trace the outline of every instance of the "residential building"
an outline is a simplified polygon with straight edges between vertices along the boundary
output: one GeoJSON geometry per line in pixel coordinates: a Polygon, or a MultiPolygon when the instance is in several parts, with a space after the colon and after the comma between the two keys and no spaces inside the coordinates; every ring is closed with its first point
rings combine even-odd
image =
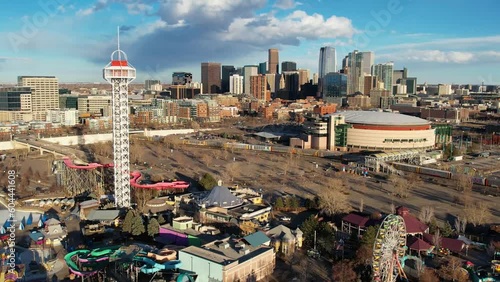
{"type": "Polygon", "coordinates": [[[276,74],[280,72],[279,69],[279,50],[273,48],[268,50],[268,73],[272,74],[276,74]]]}
{"type": "Polygon", "coordinates": [[[281,70],[282,72],[289,71],[295,71],[297,70],[297,66],[296,62],[288,61],[283,61],[281,64],[281,70]]]}
{"type": "Polygon", "coordinates": [[[232,94],[242,94],[243,92],[243,76],[241,76],[237,74],[234,74],[229,77],[229,92],[232,94]]]}
{"type": "Polygon", "coordinates": [[[266,102],[271,100],[270,92],[267,88],[267,80],[265,75],[258,75],[256,76],[251,76],[250,79],[250,94],[255,98],[260,101],[266,101],[266,102]]]}
{"type": "Polygon", "coordinates": [[[111,112],[112,102],[112,96],[84,96],[78,98],[78,110],[80,115],[85,114],[100,116],[109,116],[111,112]]]}
{"type": "Polygon", "coordinates": [[[47,111],[46,120],[48,122],[55,123],[59,123],[64,126],[68,126],[69,127],[74,126],[79,123],[79,113],[77,109],[52,109],[54,110],[49,110],[47,111]]]}
{"type": "Polygon", "coordinates": [[[221,93],[221,64],[213,62],[206,62],[201,64],[201,78],[203,86],[202,91],[204,93],[221,93]]]}
{"type": "Polygon", "coordinates": [[[319,66],[318,70],[320,79],[327,75],[329,73],[333,72],[337,72],[336,66],[337,66],[336,52],[335,48],[327,46],[325,47],[321,47],[320,49],[319,60],[319,66]]]}
{"type": "Polygon", "coordinates": [[[258,66],[252,65],[248,65],[243,67],[243,85],[244,83],[243,92],[245,94],[251,94],[251,88],[250,90],[251,84],[251,76],[255,76],[258,75],[258,66]]]}
{"type": "Polygon", "coordinates": [[[183,263],[180,269],[193,271],[198,274],[197,282],[208,282],[219,281],[223,282],[244,281],[250,281],[249,279],[256,281],[263,280],[273,272],[275,265],[275,255],[274,248],[270,246],[270,239],[260,231],[240,239],[230,237],[201,246],[203,247],[191,246],[183,249],[179,251],[179,258],[183,263]]]}
{"type": "MultiPolygon", "coordinates": [[[[394,66],[393,62],[388,62],[388,63],[373,65],[372,68],[372,75],[377,77],[378,80],[383,82],[384,84],[384,89],[391,91],[392,90],[393,82],[393,70],[394,66]]],[[[363,93],[366,94],[366,92],[363,93]]]]}
{"type": "Polygon", "coordinates": [[[54,76],[18,76],[18,85],[24,87],[29,87],[32,89],[31,100],[31,109],[32,107],[33,120],[40,121],[45,121],[47,110],[52,109],[59,109],[59,88],[58,79],[54,76]]]}
{"type": "Polygon", "coordinates": [[[184,85],[192,83],[192,74],[187,72],[174,72],[172,75],[172,85],[184,85]]]}
{"type": "Polygon", "coordinates": [[[220,68],[222,68],[221,88],[221,92],[224,93],[231,92],[230,87],[230,77],[235,74],[236,74],[236,70],[234,66],[230,65],[224,65],[220,68]]]}

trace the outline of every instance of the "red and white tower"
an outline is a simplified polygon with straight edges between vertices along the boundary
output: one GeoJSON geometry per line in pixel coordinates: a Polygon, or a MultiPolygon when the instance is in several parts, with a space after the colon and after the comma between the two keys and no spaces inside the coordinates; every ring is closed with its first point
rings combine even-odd
{"type": "Polygon", "coordinates": [[[130,195],[130,177],[129,142],[129,117],[128,94],[128,84],[136,78],[136,69],[128,63],[126,54],[120,49],[119,28],[118,26],[118,49],[111,54],[111,62],[103,69],[103,76],[106,81],[112,85],[112,111],[113,133],[114,169],[114,179],[115,203],[117,207],[130,207],[131,202],[130,195]]]}

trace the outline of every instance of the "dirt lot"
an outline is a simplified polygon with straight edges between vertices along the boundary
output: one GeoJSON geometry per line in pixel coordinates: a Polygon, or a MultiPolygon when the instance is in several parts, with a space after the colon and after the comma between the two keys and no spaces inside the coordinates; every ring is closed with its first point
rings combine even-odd
{"type": "MultiPolygon", "coordinates": [[[[390,212],[390,205],[405,205],[414,213],[418,213],[420,207],[429,205],[435,207],[437,218],[451,220],[462,213],[463,207],[454,203],[458,192],[452,188],[454,184],[445,179],[434,179],[431,183],[426,176],[418,187],[412,187],[410,196],[405,199],[398,198],[392,195],[388,184],[375,178],[366,178],[341,172],[336,172],[332,169],[326,170],[332,165],[340,170],[341,164],[333,160],[308,156],[279,153],[238,150],[232,151],[174,144],[179,142],[179,136],[166,138],[166,142],[134,141],[131,147],[131,170],[140,170],[151,175],[157,179],[181,179],[194,183],[205,173],[209,172],[226,185],[239,184],[263,191],[268,200],[279,192],[283,192],[311,198],[320,193],[331,178],[342,178],[349,188],[351,204],[357,209],[362,199],[364,203],[364,210],[369,212],[374,211],[390,212]]],[[[31,167],[31,187],[38,185],[50,187],[54,177],[46,177],[50,168],[50,159],[32,159],[41,157],[35,153],[26,160],[18,162],[23,178],[27,176],[31,167]],[[40,178],[41,183],[37,183],[40,178]]],[[[491,208],[492,215],[491,222],[500,223],[499,199],[476,192],[472,192],[472,201],[487,203],[491,208]]],[[[94,152],[98,160],[103,160],[112,156],[110,143],[90,145],[88,149],[94,152]]]]}

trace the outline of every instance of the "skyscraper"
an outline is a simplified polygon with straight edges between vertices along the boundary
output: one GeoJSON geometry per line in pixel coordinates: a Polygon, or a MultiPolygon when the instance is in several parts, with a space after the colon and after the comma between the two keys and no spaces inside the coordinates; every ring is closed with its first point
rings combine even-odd
{"type": "Polygon", "coordinates": [[[326,46],[328,47],[321,47],[320,49],[319,60],[319,66],[318,70],[320,79],[324,77],[327,74],[331,72],[336,72],[336,52],[335,48],[326,46]]]}
{"type": "Polygon", "coordinates": [[[267,62],[261,62],[263,63],[259,63],[258,70],[258,74],[266,74],[267,72],[267,62]]]}
{"type": "Polygon", "coordinates": [[[268,73],[273,74],[279,73],[279,53],[278,49],[275,49],[273,48],[268,50],[268,73]]]}
{"type": "Polygon", "coordinates": [[[243,92],[243,76],[241,76],[237,74],[234,74],[229,77],[229,92],[233,94],[242,94],[243,92]]]}
{"type": "Polygon", "coordinates": [[[378,81],[380,81],[384,83],[384,89],[387,90],[392,91],[393,83],[393,71],[394,65],[392,62],[388,62],[388,63],[373,65],[372,70],[372,75],[377,77],[378,81]]]}
{"type": "Polygon", "coordinates": [[[338,105],[342,105],[347,96],[347,78],[346,74],[334,73],[329,72],[322,80],[323,86],[323,100],[327,102],[337,103],[338,105]]]}
{"type": "Polygon", "coordinates": [[[221,89],[221,64],[213,62],[206,62],[201,64],[201,78],[203,86],[203,93],[220,93],[221,89]]]}
{"type": "Polygon", "coordinates": [[[283,61],[281,64],[281,70],[282,72],[289,71],[295,71],[297,70],[297,66],[296,62],[288,61],[283,61]]]}
{"type": "Polygon", "coordinates": [[[248,94],[252,93],[251,92],[250,86],[251,82],[251,76],[259,75],[258,74],[258,66],[252,65],[248,65],[243,67],[243,71],[244,81],[243,80],[244,86],[243,93],[248,94]]]}
{"type": "Polygon", "coordinates": [[[234,66],[230,65],[223,65],[222,68],[221,90],[222,93],[230,92],[230,76],[236,73],[236,70],[234,66]]]}
{"type": "Polygon", "coordinates": [[[349,94],[353,94],[356,92],[360,92],[362,93],[365,89],[364,84],[365,80],[364,77],[371,75],[371,68],[373,64],[374,58],[373,52],[359,52],[357,49],[349,54],[347,59],[348,79],[348,87],[347,91],[349,94]]]}
{"type": "Polygon", "coordinates": [[[18,85],[24,87],[30,87],[32,90],[31,100],[31,104],[33,116],[33,120],[40,121],[46,121],[46,116],[47,110],[54,109],[59,109],[59,88],[58,79],[54,76],[18,76],[18,85]]]}

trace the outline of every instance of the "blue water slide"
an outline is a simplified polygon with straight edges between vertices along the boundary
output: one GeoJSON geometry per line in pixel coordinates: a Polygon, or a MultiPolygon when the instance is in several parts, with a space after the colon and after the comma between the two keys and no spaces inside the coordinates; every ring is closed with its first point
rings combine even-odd
{"type": "Polygon", "coordinates": [[[169,262],[162,263],[158,263],[146,257],[143,257],[139,256],[134,258],[137,261],[143,262],[145,265],[141,268],[140,272],[147,274],[155,273],[162,270],[166,270],[177,269],[180,267],[181,263],[179,260],[167,261],[169,262]]]}

